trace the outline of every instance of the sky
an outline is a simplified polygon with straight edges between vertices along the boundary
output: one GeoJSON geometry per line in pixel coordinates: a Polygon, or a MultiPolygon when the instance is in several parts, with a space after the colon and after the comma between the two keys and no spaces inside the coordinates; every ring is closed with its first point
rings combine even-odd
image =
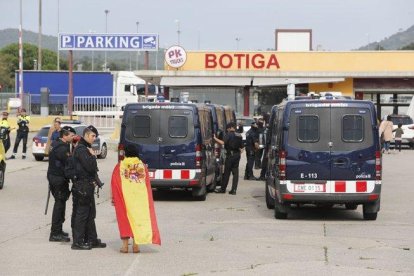
{"type": "MultiPolygon", "coordinates": [[[[177,44],[179,36],[181,46],[188,50],[229,51],[250,51],[271,49],[275,48],[275,29],[312,29],[313,47],[331,51],[351,50],[375,41],[379,41],[395,33],[406,29],[414,25],[414,0],[249,0],[176,0],[172,1],[162,0],[42,0],[42,34],[57,36],[58,31],[68,33],[86,33],[91,32],[104,33],[107,24],[108,33],[136,33],[138,28],[138,33],[159,33],[159,46],[164,48],[177,44]],[[179,28],[181,35],[176,34],[179,28]],[[104,10],[109,10],[107,16],[104,10]]],[[[0,29],[18,28],[20,20],[20,0],[0,0],[0,29]]],[[[39,15],[38,10],[39,0],[22,0],[23,29],[38,32],[39,15]]]]}

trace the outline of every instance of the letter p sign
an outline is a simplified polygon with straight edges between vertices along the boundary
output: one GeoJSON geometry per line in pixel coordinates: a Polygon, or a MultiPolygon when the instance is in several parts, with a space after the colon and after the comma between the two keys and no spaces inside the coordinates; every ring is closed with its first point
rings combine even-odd
{"type": "Polygon", "coordinates": [[[174,68],[178,68],[182,66],[183,66],[186,61],[187,56],[185,51],[182,47],[178,46],[172,46],[166,51],[165,58],[166,61],[169,66],[174,68]]]}

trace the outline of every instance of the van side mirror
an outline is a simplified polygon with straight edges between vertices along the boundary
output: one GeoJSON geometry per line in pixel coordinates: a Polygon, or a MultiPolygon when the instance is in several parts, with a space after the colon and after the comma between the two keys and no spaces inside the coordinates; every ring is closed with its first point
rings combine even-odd
{"type": "Polygon", "coordinates": [[[121,109],[121,111],[124,111],[125,110],[125,106],[122,106],[121,109]]]}

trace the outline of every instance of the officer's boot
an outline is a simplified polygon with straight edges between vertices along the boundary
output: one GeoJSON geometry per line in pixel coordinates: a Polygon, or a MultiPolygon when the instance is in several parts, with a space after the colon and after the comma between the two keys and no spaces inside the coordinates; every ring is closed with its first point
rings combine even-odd
{"type": "Polygon", "coordinates": [[[127,238],[122,238],[122,247],[120,248],[120,252],[123,253],[128,253],[128,243],[129,239],[127,238]]]}
{"type": "Polygon", "coordinates": [[[135,242],[135,239],[133,239],[133,253],[139,253],[140,251],[138,244],[135,242]]]}

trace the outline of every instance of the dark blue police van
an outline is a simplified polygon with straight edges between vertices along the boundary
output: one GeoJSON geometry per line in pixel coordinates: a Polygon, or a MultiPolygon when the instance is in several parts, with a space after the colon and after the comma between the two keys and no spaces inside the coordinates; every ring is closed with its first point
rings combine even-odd
{"type": "Polygon", "coordinates": [[[121,128],[119,148],[119,159],[123,159],[125,146],[132,144],[138,149],[139,157],[148,167],[152,187],[160,189],[182,188],[192,190],[192,195],[198,200],[206,200],[207,186],[213,184],[216,166],[214,153],[213,122],[211,109],[205,105],[178,103],[134,103],[125,105],[121,128]]]}
{"type": "Polygon", "coordinates": [[[367,220],[375,220],[380,209],[380,201],[382,170],[382,164],[377,121],[375,108],[372,102],[355,100],[338,100],[329,98],[324,100],[317,100],[309,99],[285,101],[272,108],[271,120],[269,130],[269,144],[267,148],[267,153],[269,158],[266,185],[266,201],[268,208],[274,208],[276,219],[286,219],[291,205],[312,204],[330,206],[337,204],[344,204],[347,209],[355,210],[359,204],[363,204],[363,218],[367,220]]]}

